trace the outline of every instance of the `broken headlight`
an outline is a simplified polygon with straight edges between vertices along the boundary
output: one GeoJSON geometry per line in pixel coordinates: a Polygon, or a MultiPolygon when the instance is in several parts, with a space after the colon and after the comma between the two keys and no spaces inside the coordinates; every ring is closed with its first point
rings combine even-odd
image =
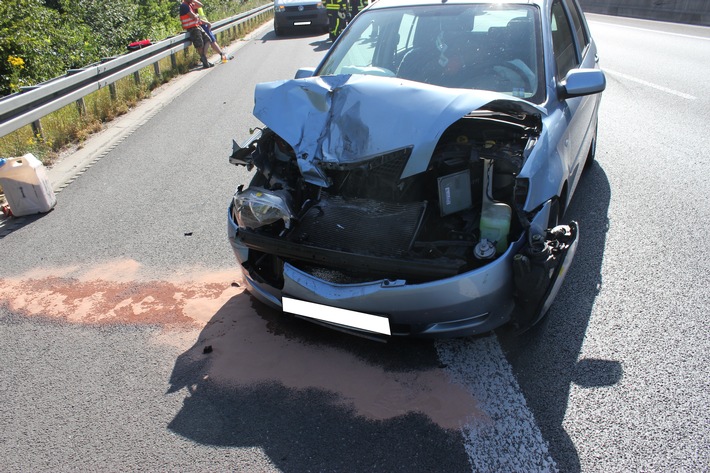
{"type": "Polygon", "coordinates": [[[291,199],[290,195],[287,191],[281,190],[274,191],[261,188],[248,188],[235,194],[233,200],[234,209],[238,225],[250,229],[254,229],[283,220],[285,228],[289,228],[292,216],[291,207],[291,199]]]}

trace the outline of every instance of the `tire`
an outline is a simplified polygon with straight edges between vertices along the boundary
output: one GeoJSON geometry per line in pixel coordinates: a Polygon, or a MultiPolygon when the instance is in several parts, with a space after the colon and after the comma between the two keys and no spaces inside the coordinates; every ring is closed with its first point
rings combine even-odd
{"type": "Polygon", "coordinates": [[[595,125],[595,129],[594,134],[584,165],[584,170],[587,170],[591,168],[595,160],[596,149],[597,141],[597,131],[598,125],[595,125]]]}
{"type": "Polygon", "coordinates": [[[281,27],[275,27],[274,30],[275,34],[277,37],[281,37],[284,36],[285,32],[285,28],[281,27]]]}
{"type": "Polygon", "coordinates": [[[548,222],[548,228],[553,228],[558,225],[561,217],[560,214],[560,205],[559,198],[555,198],[551,204],[548,222]]]}

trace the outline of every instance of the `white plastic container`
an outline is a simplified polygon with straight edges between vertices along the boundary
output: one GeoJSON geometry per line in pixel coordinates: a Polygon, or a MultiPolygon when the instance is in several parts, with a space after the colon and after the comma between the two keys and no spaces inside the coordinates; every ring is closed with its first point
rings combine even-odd
{"type": "Polygon", "coordinates": [[[490,197],[492,194],[492,164],[490,159],[484,159],[483,193],[480,226],[480,236],[481,240],[486,239],[495,243],[496,253],[500,254],[507,250],[508,242],[507,237],[509,232],[512,212],[511,206],[503,203],[492,201],[490,197]]]}
{"type": "Polygon", "coordinates": [[[0,159],[0,182],[11,211],[14,216],[20,216],[46,212],[52,209],[56,203],[56,197],[53,191],[44,166],[33,154],[29,153],[23,156],[4,159],[0,159]]]}

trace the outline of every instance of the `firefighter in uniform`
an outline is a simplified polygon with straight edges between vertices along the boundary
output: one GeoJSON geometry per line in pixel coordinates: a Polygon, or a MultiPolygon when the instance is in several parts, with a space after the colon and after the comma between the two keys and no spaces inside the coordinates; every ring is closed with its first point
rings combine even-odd
{"type": "Polygon", "coordinates": [[[349,0],[351,9],[351,18],[355,17],[359,11],[363,9],[370,4],[370,0],[349,0]]]}
{"type": "Polygon", "coordinates": [[[326,7],[329,20],[329,38],[332,42],[338,37],[350,20],[349,0],[326,0],[326,7]]]}

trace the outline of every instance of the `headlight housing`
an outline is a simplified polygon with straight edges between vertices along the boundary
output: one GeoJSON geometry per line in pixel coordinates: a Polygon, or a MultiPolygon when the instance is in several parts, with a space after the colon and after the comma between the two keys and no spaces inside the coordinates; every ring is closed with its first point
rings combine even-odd
{"type": "Polygon", "coordinates": [[[273,191],[258,187],[249,188],[234,194],[233,201],[234,210],[238,225],[245,228],[254,229],[274,223],[283,219],[285,228],[289,228],[292,216],[291,205],[291,196],[287,191],[283,190],[273,191]]]}

